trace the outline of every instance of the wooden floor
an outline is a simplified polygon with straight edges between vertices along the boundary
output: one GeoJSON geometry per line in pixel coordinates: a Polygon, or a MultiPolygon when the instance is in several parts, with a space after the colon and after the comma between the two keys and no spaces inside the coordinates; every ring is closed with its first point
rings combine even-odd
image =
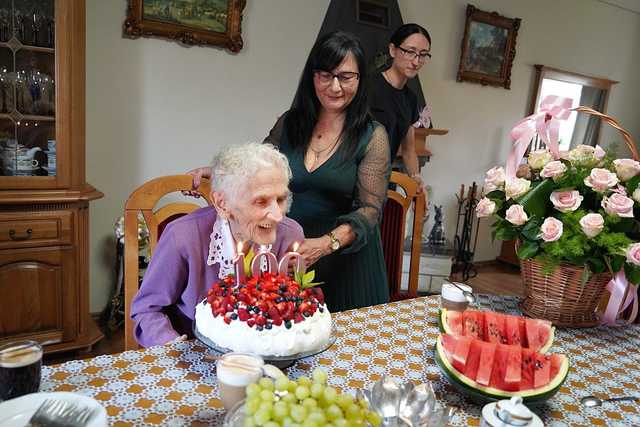
{"type": "MultiPolygon", "coordinates": [[[[478,275],[467,281],[476,293],[481,293],[503,295],[514,295],[521,296],[523,292],[518,268],[498,262],[492,262],[490,263],[484,263],[477,266],[478,275]]],[[[110,337],[106,337],[94,346],[90,351],[82,352],[77,352],[61,353],[45,356],[44,361],[45,364],[52,364],[61,363],[69,360],[89,358],[105,354],[110,354],[123,351],[124,345],[124,331],[122,328],[110,337]]],[[[456,280],[461,281],[459,277],[452,276],[451,280],[456,280]]]]}

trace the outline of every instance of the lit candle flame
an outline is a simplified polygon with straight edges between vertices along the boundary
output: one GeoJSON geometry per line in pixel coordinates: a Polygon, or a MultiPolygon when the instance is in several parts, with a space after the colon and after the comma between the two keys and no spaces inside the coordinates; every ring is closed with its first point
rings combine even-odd
{"type": "Polygon", "coordinates": [[[293,245],[292,250],[293,252],[297,252],[298,248],[299,248],[299,244],[298,242],[294,242],[293,245]]]}

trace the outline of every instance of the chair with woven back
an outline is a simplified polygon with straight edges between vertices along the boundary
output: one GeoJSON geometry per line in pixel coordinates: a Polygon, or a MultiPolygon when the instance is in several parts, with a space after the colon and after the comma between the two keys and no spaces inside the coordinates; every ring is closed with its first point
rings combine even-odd
{"type": "Polygon", "coordinates": [[[427,195],[423,192],[418,194],[418,185],[415,180],[404,174],[397,172],[392,172],[390,182],[401,188],[404,194],[398,191],[388,189],[388,197],[384,208],[381,226],[381,237],[389,287],[390,301],[398,301],[404,299],[417,297],[421,244],[421,240],[427,195]],[[413,219],[411,239],[408,288],[406,292],[401,290],[405,227],[407,215],[412,204],[415,208],[413,219]]]}
{"type": "MultiPolygon", "coordinates": [[[[155,178],[145,183],[132,192],[125,205],[124,222],[124,255],[125,259],[124,268],[125,326],[125,351],[140,348],[134,337],[134,323],[130,317],[131,303],[139,288],[139,279],[138,215],[141,213],[149,231],[149,247],[152,254],[165,226],[170,222],[201,207],[199,204],[190,202],[172,202],[158,208],[156,206],[163,197],[176,192],[192,190],[192,177],[188,175],[176,175],[155,178]]],[[[203,179],[201,184],[197,191],[209,205],[213,204],[210,198],[210,182],[203,179]]]]}

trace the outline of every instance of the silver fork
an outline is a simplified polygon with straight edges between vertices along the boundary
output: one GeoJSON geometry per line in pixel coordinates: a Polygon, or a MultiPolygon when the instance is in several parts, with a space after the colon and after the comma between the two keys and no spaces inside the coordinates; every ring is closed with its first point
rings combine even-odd
{"type": "Polygon", "coordinates": [[[85,426],[94,415],[95,410],[92,408],[80,406],[67,401],[52,399],[46,399],[32,416],[27,427],[81,427],[85,426]]]}

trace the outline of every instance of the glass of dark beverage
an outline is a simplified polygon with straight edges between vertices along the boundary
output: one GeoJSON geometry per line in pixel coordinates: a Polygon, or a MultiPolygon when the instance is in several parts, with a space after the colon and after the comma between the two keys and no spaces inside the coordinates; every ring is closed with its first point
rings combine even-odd
{"type": "Polygon", "coordinates": [[[41,376],[42,357],[43,353],[42,347],[36,342],[32,341],[20,341],[10,343],[0,346],[0,401],[7,400],[27,394],[37,392],[40,386],[41,376]]]}

